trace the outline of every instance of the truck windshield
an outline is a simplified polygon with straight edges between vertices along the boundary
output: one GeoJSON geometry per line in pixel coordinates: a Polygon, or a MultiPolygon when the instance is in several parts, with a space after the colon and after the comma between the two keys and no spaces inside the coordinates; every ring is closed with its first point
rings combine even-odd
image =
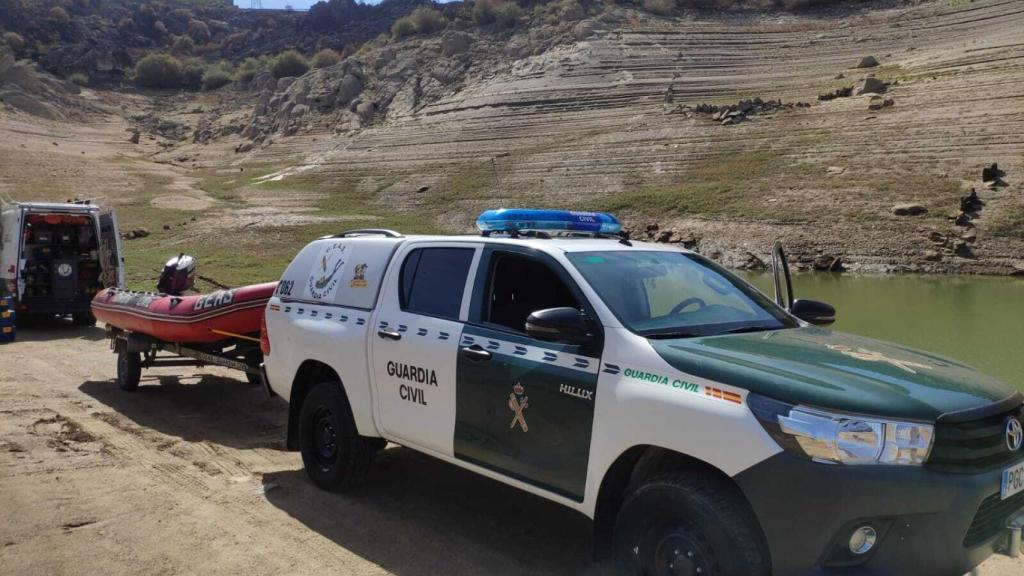
{"type": "Polygon", "coordinates": [[[790,328],[798,325],[794,319],[753,287],[707,259],[694,254],[662,251],[614,251],[610,252],[577,252],[566,255],[625,327],[638,334],[650,338],[683,338],[790,328]]]}

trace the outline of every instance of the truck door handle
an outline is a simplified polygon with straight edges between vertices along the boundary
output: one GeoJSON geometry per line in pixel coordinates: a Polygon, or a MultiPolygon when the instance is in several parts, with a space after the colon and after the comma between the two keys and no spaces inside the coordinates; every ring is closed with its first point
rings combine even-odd
{"type": "Polygon", "coordinates": [[[400,340],[402,336],[400,332],[381,329],[378,332],[378,336],[382,338],[391,340],[396,341],[400,340]]]}
{"type": "Polygon", "coordinates": [[[478,345],[472,345],[474,346],[460,348],[464,357],[474,361],[483,361],[490,360],[492,356],[491,353],[485,350],[478,345]]]}

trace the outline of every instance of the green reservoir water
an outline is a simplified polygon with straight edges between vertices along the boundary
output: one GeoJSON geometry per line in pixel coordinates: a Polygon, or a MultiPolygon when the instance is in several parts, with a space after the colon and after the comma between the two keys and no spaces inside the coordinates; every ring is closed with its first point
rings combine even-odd
{"type": "MultiPolygon", "coordinates": [[[[891,276],[855,276],[832,274],[801,274],[793,277],[795,297],[819,300],[832,304],[837,310],[836,330],[882,339],[941,354],[965,362],[1024,391],[1024,280],[1016,278],[891,276]]],[[[757,274],[744,277],[769,295],[773,293],[771,275],[757,274]]]]}

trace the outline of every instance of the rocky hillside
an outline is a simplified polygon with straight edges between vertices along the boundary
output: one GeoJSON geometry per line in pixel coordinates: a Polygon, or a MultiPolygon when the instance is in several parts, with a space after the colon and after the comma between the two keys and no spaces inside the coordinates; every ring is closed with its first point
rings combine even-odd
{"type": "Polygon", "coordinates": [[[334,0],[319,3],[307,13],[276,11],[250,11],[238,9],[228,0],[164,0],[148,2],[133,0],[0,0],[0,31],[19,57],[37,61],[50,73],[63,77],[79,72],[94,81],[119,82],[130,77],[133,66],[144,54],[155,52],[172,52],[181,58],[195,57],[208,62],[224,60],[235,64],[248,57],[276,54],[289,48],[310,54],[322,48],[353,50],[366,41],[388,31],[393,22],[427,0],[389,0],[379,5],[364,5],[351,0],[334,0]]]}
{"type": "Polygon", "coordinates": [[[1024,122],[1024,49],[1019,42],[1024,6],[1016,1],[989,0],[951,6],[948,2],[817,13],[753,15],[691,12],[666,18],[629,8],[584,10],[539,27],[532,13],[508,30],[447,29],[398,41],[375,41],[339,64],[295,79],[263,80],[253,109],[237,123],[243,139],[234,147],[253,163],[295,165],[278,176],[321,193],[345,193],[361,209],[405,212],[454,229],[468,229],[480,208],[507,205],[545,205],[611,209],[629,216],[635,233],[698,247],[737,266],[760,268],[769,241],[780,236],[793,246],[803,266],[837,270],[1014,272],[1024,269],[1024,200],[1021,187],[1023,143],[1016,137],[1024,122]],[[996,163],[1009,175],[997,182],[982,177],[982,168],[996,163]],[[974,187],[982,204],[961,203],[974,187]]]}

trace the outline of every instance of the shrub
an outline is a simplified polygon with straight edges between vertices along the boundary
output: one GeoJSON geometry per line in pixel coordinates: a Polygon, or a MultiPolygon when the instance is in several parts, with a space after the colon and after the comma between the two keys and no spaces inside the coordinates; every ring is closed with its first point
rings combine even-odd
{"type": "Polygon", "coordinates": [[[117,27],[120,32],[125,33],[130,32],[134,28],[135,24],[133,19],[129,17],[126,17],[121,19],[118,23],[117,27]]]}
{"type": "Polygon", "coordinates": [[[288,50],[277,55],[271,62],[269,68],[271,73],[277,78],[296,76],[300,76],[306,73],[309,69],[309,65],[305,57],[295,50],[288,50]]]}
{"type": "Polygon", "coordinates": [[[651,13],[666,16],[671,15],[675,7],[675,4],[674,0],[644,0],[642,5],[644,10],[651,13]]]}
{"type": "Polygon", "coordinates": [[[188,36],[196,43],[203,44],[209,41],[211,37],[208,25],[200,20],[193,19],[188,22],[188,36]]]}
{"type": "Polygon", "coordinates": [[[493,23],[496,19],[496,6],[500,0],[476,0],[473,7],[472,14],[473,20],[479,25],[487,25],[493,23]]]}
{"type": "Polygon", "coordinates": [[[418,33],[423,34],[428,34],[443,29],[446,25],[446,21],[443,15],[438,11],[432,8],[425,6],[418,6],[410,15],[418,33]]]}
{"type": "Polygon", "coordinates": [[[518,4],[514,2],[508,1],[500,4],[495,10],[495,23],[501,27],[513,27],[520,16],[522,12],[518,4]]]}
{"type": "Polygon", "coordinates": [[[209,91],[218,89],[232,82],[232,77],[227,69],[219,67],[214,67],[207,70],[203,78],[202,86],[204,90],[209,91]]]}
{"type": "Polygon", "coordinates": [[[311,66],[316,69],[328,67],[338,63],[341,59],[341,55],[334,50],[325,48],[316,53],[311,60],[311,66]]]}
{"type": "Polygon", "coordinates": [[[391,32],[395,39],[400,39],[415,34],[417,30],[415,24],[410,16],[406,16],[399,18],[392,24],[391,32]]]}
{"type": "Polygon", "coordinates": [[[158,20],[153,23],[153,29],[159,36],[163,36],[167,35],[168,31],[167,27],[162,21],[158,20]]]}
{"type": "Polygon", "coordinates": [[[244,83],[251,82],[255,76],[265,68],[265,62],[259,59],[252,57],[248,57],[237,67],[235,74],[235,80],[244,83]]]}
{"type": "Polygon", "coordinates": [[[182,66],[179,60],[168,54],[149,54],[140,60],[136,66],[134,80],[141,86],[151,88],[179,88],[182,83],[182,66]]]}
{"type": "Polygon", "coordinates": [[[191,37],[184,35],[177,37],[174,41],[172,47],[172,53],[176,55],[190,55],[194,53],[195,49],[195,44],[191,37]]]}
{"type": "Polygon", "coordinates": [[[184,65],[182,73],[182,84],[187,88],[191,90],[199,90],[203,85],[204,76],[206,71],[202,63],[196,60],[191,60],[184,65]]]}
{"type": "Polygon", "coordinates": [[[48,13],[48,20],[58,24],[67,24],[70,22],[70,18],[67,12],[61,6],[53,6],[48,13]]]}
{"type": "Polygon", "coordinates": [[[72,74],[68,77],[68,81],[78,86],[87,86],[89,82],[88,76],[81,72],[77,72],[72,74]]]}
{"type": "Polygon", "coordinates": [[[18,52],[25,47],[25,41],[23,37],[14,32],[8,32],[3,35],[3,38],[6,43],[14,52],[18,52]]]}

